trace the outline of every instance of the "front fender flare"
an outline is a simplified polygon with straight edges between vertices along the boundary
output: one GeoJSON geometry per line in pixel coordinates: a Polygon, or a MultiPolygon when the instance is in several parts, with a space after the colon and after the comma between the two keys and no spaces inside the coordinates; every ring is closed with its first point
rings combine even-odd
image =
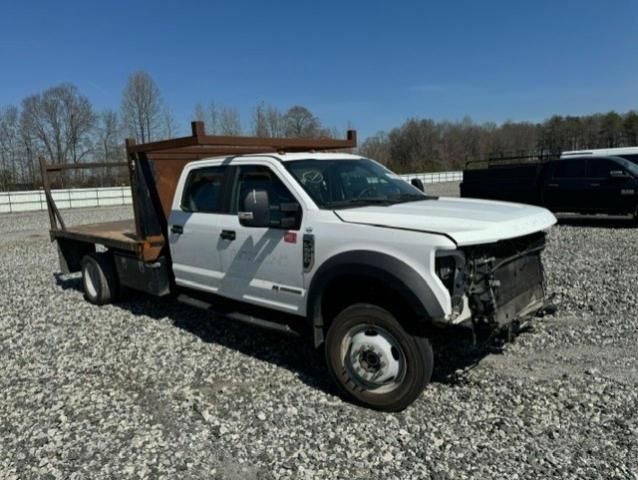
{"type": "Polygon", "coordinates": [[[354,274],[382,281],[386,284],[403,298],[420,319],[432,319],[444,317],[445,313],[440,303],[423,277],[415,270],[406,263],[388,254],[365,250],[357,250],[338,254],[325,261],[314,275],[308,290],[307,313],[309,321],[313,327],[315,347],[323,344],[324,336],[323,328],[324,324],[321,309],[323,293],[330,282],[341,276],[354,274]]]}

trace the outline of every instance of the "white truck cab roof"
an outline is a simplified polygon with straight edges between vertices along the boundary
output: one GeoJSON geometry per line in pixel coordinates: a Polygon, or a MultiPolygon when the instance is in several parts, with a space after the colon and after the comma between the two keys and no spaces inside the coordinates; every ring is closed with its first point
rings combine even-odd
{"type": "Polygon", "coordinates": [[[638,146],[634,147],[624,147],[616,148],[596,149],[565,151],[561,153],[561,159],[579,156],[595,155],[602,156],[611,156],[634,155],[638,155],[638,146]]]}
{"type": "Polygon", "coordinates": [[[231,158],[273,158],[279,161],[284,162],[299,160],[306,160],[310,159],[315,160],[358,160],[366,158],[359,155],[349,154],[337,152],[295,152],[293,153],[266,153],[244,154],[235,156],[227,155],[207,158],[191,162],[188,165],[195,166],[202,166],[206,164],[224,160],[231,158]]]}

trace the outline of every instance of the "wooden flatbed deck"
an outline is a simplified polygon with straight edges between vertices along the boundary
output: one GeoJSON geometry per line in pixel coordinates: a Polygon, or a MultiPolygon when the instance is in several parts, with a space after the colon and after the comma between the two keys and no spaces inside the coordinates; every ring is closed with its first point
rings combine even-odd
{"type": "Polygon", "coordinates": [[[143,254],[148,250],[155,249],[163,244],[163,238],[159,238],[152,242],[141,240],[136,237],[136,232],[135,223],[133,219],[127,220],[72,226],[68,227],[64,230],[61,229],[51,230],[51,235],[52,239],[66,238],[67,239],[102,245],[111,248],[128,251],[142,257],[147,257],[143,254]]]}

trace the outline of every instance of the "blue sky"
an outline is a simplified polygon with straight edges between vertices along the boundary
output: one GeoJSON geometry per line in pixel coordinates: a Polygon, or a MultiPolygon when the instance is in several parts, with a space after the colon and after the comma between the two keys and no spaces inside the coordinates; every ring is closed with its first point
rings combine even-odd
{"type": "Polygon", "coordinates": [[[580,114],[611,110],[624,111],[638,107],[638,1],[545,0],[523,1],[314,1],[152,1],[58,1],[0,0],[0,105],[17,104],[25,96],[62,82],[73,82],[98,108],[119,107],[121,93],[129,73],[143,68],[153,76],[179,122],[188,125],[196,101],[213,101],[237,107],[248,125],[251,107],[263,100],[282,109],[298,103],[307,106],[327,125],[345,129],[349,121],[364,136],[400,125],[408,116],[455,120],[467,115],[478,121],[540,120],[552,114],[580,114]]]}

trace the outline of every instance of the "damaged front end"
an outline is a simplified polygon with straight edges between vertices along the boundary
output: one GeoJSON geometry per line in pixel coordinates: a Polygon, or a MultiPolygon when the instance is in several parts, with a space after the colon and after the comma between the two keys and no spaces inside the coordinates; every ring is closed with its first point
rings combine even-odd
{"type": "Polygon", "coordinates": [[[545,247],[545,232],[537,232],[532,234],[489,244],[464,247],[452,252],[448,251],[438,253],[436,261],[437,274],[450,293],[452,305],[452,314],[448,320],[457,324],[471,320],[473,325],[484,325],[492,327],[503,327],[521,319],[535,314],[543,308],[545,301],[544,274],[541,259],[541,253],[545,247]]]}

